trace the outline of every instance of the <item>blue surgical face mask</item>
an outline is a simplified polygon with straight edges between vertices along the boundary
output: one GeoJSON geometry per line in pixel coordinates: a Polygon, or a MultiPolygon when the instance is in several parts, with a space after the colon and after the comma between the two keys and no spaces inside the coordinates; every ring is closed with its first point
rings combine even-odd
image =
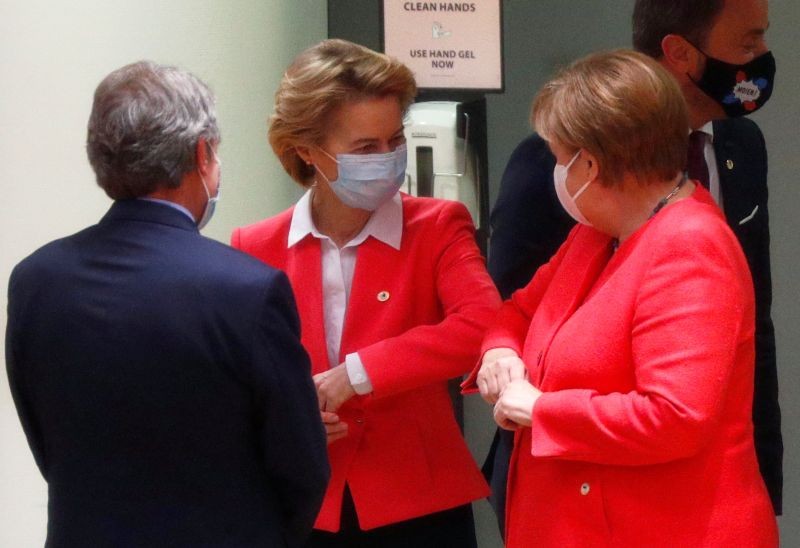
{"type": "Polygon", "coordinates": [[[210,221],[214,214],[217,203],[219,200],[221,189],[221,162],[216,155],[216,153],[212,151],[216,162],[217,162],[219,171],[217,191],[215,196],[211,196],[204,178],[200,175],[207,197],[207,204],[201,217],[197,224],[198,229],[202,230],[210,221]]]}
{"type": "Polygon", "coordinates": [[[401,144],[393,152],[377,154],[337,154],[335,158],[325,151],[321,150],[338,164],[338,178],[332,182],[319,168],[315,168],[328,183],[339,199],[347,206],[371,211],[375,211],[384,203],[395,195],[404,182],[407,163],[407,148],[405,144],[401,144]]]}

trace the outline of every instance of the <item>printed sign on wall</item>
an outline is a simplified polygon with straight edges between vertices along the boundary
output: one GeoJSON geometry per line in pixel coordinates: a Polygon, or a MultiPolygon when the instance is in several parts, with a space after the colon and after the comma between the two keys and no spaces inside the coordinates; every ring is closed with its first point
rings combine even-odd
{"type": "Polygon", "coordinates": [[[402,61],[414,72],[419,87],[426,89],[451,89],[499,91],[503,88],[501,16],[501,0],[443,1],[430,2],[397,0],[383,0],[384,52],[402,61]]]}

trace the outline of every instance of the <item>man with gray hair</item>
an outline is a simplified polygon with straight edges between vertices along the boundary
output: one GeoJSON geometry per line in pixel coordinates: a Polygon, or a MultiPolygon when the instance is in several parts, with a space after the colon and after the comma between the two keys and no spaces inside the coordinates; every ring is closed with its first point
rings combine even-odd
{"type": "Polygon", "coordinates": [[[200,80],[183,70],[140,61],[113,72],[97,86],[86,147],[99,184],[115,202],[98,224],[39,249],[14,268],[9,285],[6,363],[12,394],[33,455],[49,487],[48,546],[301,546],[318,512],[329,475],[325,443],[309,362],[299,340],[299,323],[289,283],[283,274],[198,232],[211,216],[220,190],[219,131],[211,92],[200,80]]]}

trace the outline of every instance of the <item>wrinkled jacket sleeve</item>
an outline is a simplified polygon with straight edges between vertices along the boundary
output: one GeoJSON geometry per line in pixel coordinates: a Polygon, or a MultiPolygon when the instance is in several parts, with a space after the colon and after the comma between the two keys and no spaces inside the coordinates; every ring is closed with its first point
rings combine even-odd
{"type": "Polygon", "coordinates": [[[328,462],[325,435],[321,420],[308,357],[300,342],[299,323],[292,292],[288,280],[282,272],[276,272],[264,295],[261,318],[254,327],[252,334],[252,373],[258,406],[261,410],[261,433],[266,471],[271,484],[278,493],[286,524],[285,536],[289,546],[301,546],[310,533],[323,499],[330,473],[328,462]]]}
{"type": "Polygon", "coordinates": [[[381,397],[435,382],[460,376],[470,370],[479,351],[481,338],[500,305],[499,296],[487,272],[474,238],[474,227],[465,206],[457,203],[452,203],[441,210],[435,224],[435,229],[429,236],[438,242],[435,253],[436,292],[445,318],[437,324],[417,326],[398,336],[388,338],[363,348],[358,351],[373,386],[373,396],[381,397]]]}
{"type": "Polygon", "coordinates": [[[30,394],[26,386],[25,373],[23,369],[23,358],[20,354],[21,340],[24,335],[24,330],[21,326],[23,322],[23,315],[26,309],[23,284],[19,283],[21,277],[20,270],[24,267],[18,266],[12,273],[9,282],[6,335],[5,344],[6,366],[10,389],[24,432],[36,463],[44,478],[48,479],[47,461],[44,449],[45,447],[35,415],[29,398],[30,394]]]}
{"type": "MultiPolygon", "coordinates": [[[[579,227],[575,227],[569,234],[567,239],[548,263],[539,268],[531,281],[524,287],[514,292],[509,300],[504,302],[500,310],[487,330],[482,342],[480,352],[481,357],[489,350],[496,348],[511,348],[522,357],[524,344],[533,316],[536,310],[570,246],[579,227]]],[[[465,381],[461,385],[463,393],[467,394],[477,392],[476,378],[481,366],[480,358],[465,381]]]]}

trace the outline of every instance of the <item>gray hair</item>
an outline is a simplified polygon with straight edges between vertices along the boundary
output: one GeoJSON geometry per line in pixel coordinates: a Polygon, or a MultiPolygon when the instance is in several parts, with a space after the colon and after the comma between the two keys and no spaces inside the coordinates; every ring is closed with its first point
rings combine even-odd
{"type": "Polygon", "coordinates": [[[115,70],[100,83],[95,92],[92,112],[88,123],[87,152],[99,186],[114,200],[129,199],[147,195],[162,187],[173,188],[179,187],[185,174],[196,168],[196,145],[201,138],[208,143],[218,142],[220,138],[214,106],[215,98],[207,85],[190,73],[174,67],[160,65],[150,61],[140,61],[115,70]]]}

